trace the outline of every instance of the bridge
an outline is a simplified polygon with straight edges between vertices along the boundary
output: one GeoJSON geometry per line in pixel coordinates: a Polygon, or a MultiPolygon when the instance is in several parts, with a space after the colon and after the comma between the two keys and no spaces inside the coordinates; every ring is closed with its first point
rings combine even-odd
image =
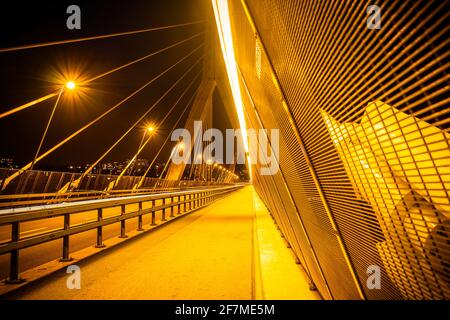
{"type": "Polygon", "coordinates": [[[102,45],[134,53],[128,60],[112,52],[114,60],[97,61],[88,73],[70,69],[60,73],[49,91],[41,91],[39,96],[0,108],[0,123],[7,135],[1,155],[22,154],[25,160],[17,166],[3,159],[0,176],[0,299],[260,299],[355,300],[378,299],[450,299],[450,223],[449,42],[449,1],[417,1],[409,5],[391,1],[325,1],[213,0],[198,2],[202,20],[182,20],[169,17],[170,24],[57,40],[0,47],[0,63],[32,58],[34,53],[47,54],[56,50],[93,50],[102,45]],[[15,121],[36,129],[34,143],[25,144],[26,153],[20,152],[22,133],[15,132],[15,121]],[[91,111],[64,117],[62,109],[92,105],[91,111]],[[64,169],[50,167],[59,161],[71,162],[64,169]],[[154,41],[149,51],[147,35],[154,41]],[[45,118],[35,116],[40,109],[45,118]],[[82,166],[77,159],[87,159],[82,166]]]}

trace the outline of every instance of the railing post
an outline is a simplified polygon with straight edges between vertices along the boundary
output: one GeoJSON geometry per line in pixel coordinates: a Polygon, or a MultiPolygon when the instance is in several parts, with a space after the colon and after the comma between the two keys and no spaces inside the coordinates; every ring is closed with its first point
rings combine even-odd
{"type": "Polygon", "coordinates": [[[171,197],[170,199],[171,203],[170,212],[170,217],[174,217],[174,207],[173,203],[174,197],[171,197]]]}
{"type": "MultiPolygon", "coordinates": [[[[143,224],[142,215],[141,213],[138,217],[138,226],[137,231],[142,231],[144,230],[143,228],[143,224]]],[[[142,202],[139,202],[138,205],[139,207],[138,208],[139,212],[142,212],[142,202]]]]}
{"type": "MultiPolygon", "coordinates": [[[[126,220],[121,220],[121,233],[119,237],[120,238],[127,238],[128,236],[126,234],[126,220]]],[[[121,205],[121,214],[122,216],[125,215],[125,205],[121,205]]]]}
{"type": "Polygon", "coordinates": [[[99,208],[97,214],[98,212],[98,218],[97,220],[100,224],[97,228],[97,244],[96,242],[95,248],[103,248],[106,246],[103,244],[102,237],[102,223],[103,217],[102,212],[103,214],[103,209],[101,208],[99,208]]]}
{"type": "MultiPolygon", "coordinates": [[[[25,281],[19,277],[19,250],[13,250],[10,254],[10,274],[9,278],[5,282],[9,284],[15,284],[20,283],[25,281]]],[[[16,242],[19,241],[20,235],[20,227],[19,222],[13,222],[12,225],[12,231],[11,238],[12,242],[16,242]]]]}
{"type": "MultiPolygon", "coordinates": [[[[63,238],[63,248],[62,257],[60,260],[61,262],[65,262],[73,260],[69,255],[69,235],[65,235],[63,238]]],[[[66,230],[66,231],[70,229],[70,214],[68,213],[67,212],[64,216],[64,230],[66,230]]]]}
{"type": "Polygon", "coordinates": [[[181,200],[181,196],[179,194],[178,196],[178,208],[177,213],[178,215],[181,214],[181,210],[180,212],[181,207],[180,200],[181,200]]]}
{"type": "Polygon", "coordinates": [[[166,208],[164,207],[166,204],[166,198],[161,199],[163,200],[163,206],[162,213],[162,217],[161,221],[166,221],[165,215],[166,211],[166,208]]]}
{"type": "Polygon", "coordinates": [[[191,201],[192,197],[192,194],[189,194],[189,210],[192,210],[192,199],[191,201]]]}
{"type": "Polygon", "coordinates": [[[184,205],[183,203],[184,208],[183,212],[186,212],[187,205],[186,202],[186,198],[187,198],[185,193],[184,198],[184,205]]]}
{"type": "Polygon", "coordinates": [[[154,211],[155,205],[155,200],[152,200],[152,205],[151,220],[151,224],[152,226],[156,225],[155,218],[155,209],[154,211]]]}

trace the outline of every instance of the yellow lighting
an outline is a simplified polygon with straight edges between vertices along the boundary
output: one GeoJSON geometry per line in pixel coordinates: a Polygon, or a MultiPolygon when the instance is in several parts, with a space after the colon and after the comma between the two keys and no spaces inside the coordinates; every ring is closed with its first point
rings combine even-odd
{"type": "Polygon", "coordinates": [[[66,84],[66,86],[69,90],[73,90],[76,86],[74,82],[72,81],[68,81],[66,84]]]}
{"type": "Polygon", "coordinates": [[[249,150],[247,138],[246,125],[242,100],[237,69],[237,66],[235,58],[233,45],[230,20],[227,0],[212,0],[213,7],[223,55],[232,92],[233,98],[239,121],[244,146],[246,153],[249,150]]]}
{"type": "MultiPolygon", "coordinates": [[[[433,267],[427,263],[427,246],[435,231],[444,228],[444,221],[447,221],[450,210],[450,200],[448,193],[450,182],[450,169],[448,165],[450,157],[449,134],[436,126],[397,109],[381,101],[374,101],[367,106],[361,119],[356,122],[340,122],[322,109],[322,115],[329,134],[353,186],[356,196],[371,204],[385,239],[375,244],[388,276],[406,298],[414,299],[415,295],[410,293],[409,285],[419,287],[422,283],[437,285],[444,287],[449,284],[444,279],[427,274],[433,267]],[[399,280],[397,270],[405,270],[408,278],[408,285],[399,280]],[[417,258],[403,259],[410,252],[403,248],[411,250],[417,258]],[[423,276],[420,284],[417,279],[423,276]]],[[[440,265],[445,265],[444,258],[437,255],[433,259],[440,265]]],[[[435,243],[436,249],[441,244],[435,243]]]]}
{"type": "Polygon", "coordinates": [[[147,129],[148,132],[150,133],[154,132],[155,128],[153,126],[149,126],[147,129]]]}

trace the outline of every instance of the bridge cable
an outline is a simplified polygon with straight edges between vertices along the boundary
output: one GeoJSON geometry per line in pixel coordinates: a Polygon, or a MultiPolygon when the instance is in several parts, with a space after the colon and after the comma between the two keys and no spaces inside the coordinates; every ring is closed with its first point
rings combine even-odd
{"type": "MultiPolygon", "coordinates": [[[[131,164],[143,150],[145,146],[149,141],[152,136],[150,135],[149,137],[144,144],[140,147],[139,147],[138,151],[120,174],[117,179],[115,179],[113,184],[112,185],[113,187],[117,186],[118,183],[130,166],[131,164]]],[[[175,103],[168,112],[164,118],[165,119],[161,121],[157,127],[159,127],[167,117],[174,109],[175,107],[184,95],[199,76],[201,74],[201,70],[191,82],[183,92],[175,103]]],[[[179,80],[185,76],[201,59],[202,58],[200,58],[179,80]]],[[[167,93],[174,87],[175,87],[175,83],[173,87],[168,90],[167,93]]]]}
{"type": "Polygon", "coordinates": [[[150,164],[144,174],[142,175],[140,180],[134,189],[139,189],[151,168],[154,163],[163,149],[172,133],[176,128],[191,104],[197,94],[199,90],[200,86],[197,88],[192,96],[186,105],[184,109],[180,115],[178,119],[172,128],[168,135],[150,164]]]}
{"type": "Polygon", "coordinates": [[[53,107],[49,118],[47,122],[46,127],[44,131],[39,144],[32,162],[30,166],[30,170],[32,170],[36,160],[39,154],[43,144],[49,128],[52,120],[54,116],[59,101],[64,90],[64,87],[62,87],[59,92],[57,99],[53,107]]]}
{"type": "MultiPolygon", "coordinates": [[[[179,45],[195,38],[203,34],[205,32],[200,32],[190,37],[170,45],[166,47],[136,59],[125,64],[114,68],[100,74],[80,83],[80,85],[84,85],[89,83],[93,81],[120,70],[136,63],[168,50],[179,45]]],[[[59,95],[59,90],[54,92],[47,95],[26,103],[13,109],[7,111],[1,114],[0,115],[0,119],[8,116],[33,106],[43,101],[50,99],[59,95]]]]}
{"type": "Polygon", "coordinates": [[[71,39],[42,43],[33,44],[13,47],[0,49],[0,53],[7,52],[44,47],[63,44],[74,43],[102,39],[127,35],[130,35],[154,31],[163,30],[193,25],[198,24],[205,22],[204,20],[199,20],[201,21],[196,21],[187,23],[170,25],[161,27],[156,27],[125,32],[115,33],[110,34],[87,37],[75,39],[71,39]]]}
{"type": "MultiPolygon", "coordinates": [[[[35,162],[36,163],[44,158],[53,152],[79,134],[96,123],[110,113],[115,110],[125,102],[149,85],[154,82],[165,74],[190,56],[195,52],[201,48],[204,44],[203,43],[188,54],[174,64],[142,86],[123,99],[117,103],[112,107],[90,122],[67,137],[38,157],[35,162]]],[[[9,183],[15,178],[30,168],[31,162],[26,165],[10,176],[5,179],[2,188],[3,191],[9,183]]]]}
{"type": "MultiPolygon", "coordinates": [[[[64,192],[68,190],[72,187],[78,188],[79,184],[83,178],[91,172],[97,164],[109,154],[129,133],[152,111],[162,100],[188,73],[202,60],[203,56],[201,56],[169,89],[167,89],[165,93],[144,112],[145,113],[138,118],[128,129],[128,130],[123,133],[121,137],[114,142],[112,146],[105,151],[93,164],[91,164],[89,168],[85,170],[81,176],[74,182],[69,182],[66,186],[62,188],[59,192],[64,192]]],[[[173,106],[169,111],[170,113],[173,109],[173,106]]],[[[123,170],[121,174],[125,172],[127,170],[123,170]]],[[[119,178],[115,180],[116,182],[119,178]]]]}
{"type": "MultiPolygon", "coordinates": [[[[169,115],[171,110],[175,109],[174,108],[178,103],[191,86],[197,79],[200,76],[201,72],[201,70],[185,90],[174,105],[173,105],[171,109],[160,122],[161,125],[166,119],[169,115]]],[[[160,181],[163,173],[164,173],[166,166],[167,168],[167,163],[160,175],[159,179],[160,181]]],[[[152,164],[153,164],[159,154],[159,151],[158,153],[154,159],[149,167],[150,168],[152,164]]],[[[176,123],[178,124],[182,116],[180,116],[176,123]]],[[[172,158],[172,153],[173,153],[175,149],[174,149],[171,154],[168,161],[172,158]]],[[[168,137],[167,137],[163,145],[164,146],[167,141],[168,137]]],[[[173,130],[174,130],[173,128],[169,135],[170,136],[173,130]]],[[[156,188],[157,184],[155,184],[154,188],[156,188]]],[[[190,99],[193,99],[195,95],[194,93],[194,96],[190,99]]],[[[198,89],[197,87],[197,90],[194,92],[196,93],[198,89]]],[[[189,101],[188,106],[190,103],[189,101]]],[[[183,113],[184,115],[184,110],[183,113]]]]}

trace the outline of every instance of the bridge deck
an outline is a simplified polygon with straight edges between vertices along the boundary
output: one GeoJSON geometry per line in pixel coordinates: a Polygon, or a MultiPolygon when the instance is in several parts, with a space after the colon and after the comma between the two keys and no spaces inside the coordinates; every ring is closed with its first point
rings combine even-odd
{"type": "Polygon", "coordinates": [[[64,270],[35,283],[14,294],[14,298],[27,299],[252,299],[257,298],[318,299],[317,294],[309,291],[306,279],[290,254],[269,216],[253,189],[249,186],[237,191],[205,208],[176,220],[165,226],[136,239],[133,239],[114,249],[105,251],[93,257],[78,263],[81,270],[81,289],[67,289],[66,283],[68,275],[64,270]]]}

